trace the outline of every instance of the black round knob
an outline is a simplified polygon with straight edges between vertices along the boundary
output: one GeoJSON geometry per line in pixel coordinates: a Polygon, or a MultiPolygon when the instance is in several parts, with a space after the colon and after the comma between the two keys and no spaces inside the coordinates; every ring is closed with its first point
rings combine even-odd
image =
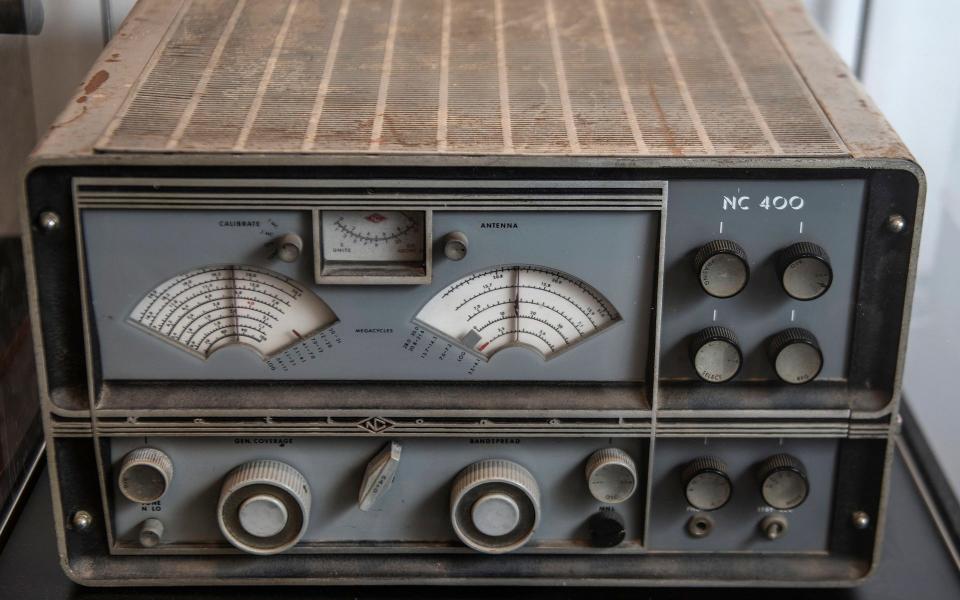
{"type": "Polygon", "coordinates": [[[602,509],[590,517],[587,524],[589,532],[591,546],[600,547],[613,547],[619,545],[625,538],[626,533],[625,522],[623,518],[619,513],[612,509],[602,509]]]}
{"type": "Polygon", "coordinates": [[[792,384],[803,384],[813,380],[818,376],[823,366],[823,355],[816,338],[810,331],[800,328],[789,328],[777,334],[771,338],[768,350],[770,359],[776,374],[782,381],[792,384]]]}
{"type": "Polygon", "coordinates": [[[737,337],[733,331],[725,327],[719,326],[712,326],[702,330],[693,336],[690,346],[690,358],[695,371],[699,377],[705,381],[713,383],[722,383],[733,379],[739,372],[742,366],[743,358],[737,337]]]}
{"type": "Polygon", "coordinates": [[[707,511],[719,509],[727,503],[732,496],[732,484],[727,473],[727,465],[721,460],[712,456],[704,456],[696,459],[687,464],[681,473],[681,477],[685,497],[689,505],[697,509],[707,511]]]}
{"type": "Polygon", "coordinates": [[[804,465],[796,458],[787,454],[777,454],[765,460],[758,468],[758,475],[761,485],[761,494],[765,503],[778,510],[787,510],[795,508],[805,501],[809,492],[809,483],[804,465]]]}
{"type": "Polygon", "coordinates": [[[806,301],[818,298],[827,292],[833,282],[833,273],[829,258],[825,250],[819,245],[808,242],[798,242],[778,252],[776,259],[776,265],[780,282],[785,292],[791,297],[797,300],[806,301]]]}
{"type": "Polygon", "coordinates": [[[694,256],[694,268],[701,286],[706,293],[717,298],[727,298],[737,295],[745,288],[749,280],[750,271],[746,253],[741,246],[731,240],[714,240],[700,247],[694,256]]]}

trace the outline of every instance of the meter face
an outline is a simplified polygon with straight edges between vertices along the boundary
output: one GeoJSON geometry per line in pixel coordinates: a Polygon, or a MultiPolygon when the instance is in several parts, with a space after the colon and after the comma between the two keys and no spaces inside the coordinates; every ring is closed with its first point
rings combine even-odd
{"type": "Polygon", "coordinates": [[[325,263],[403,263],[418,262],[424,259],[425,234],[424,227],[424,213],[419,211],[382,211],[324,210],[321,214],[323,259],[325,263]]]}

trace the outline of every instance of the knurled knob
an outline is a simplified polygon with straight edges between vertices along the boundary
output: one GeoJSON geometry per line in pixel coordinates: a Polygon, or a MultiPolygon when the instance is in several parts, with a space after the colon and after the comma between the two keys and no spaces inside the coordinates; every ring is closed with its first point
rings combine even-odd
{"type": "Polygon", "coordinates": [[[788,328],[773,336],[770,340],[768,347],[769,358],[776,374],[782,381],[792,384],[803,384],[813,380],[818,376],[823,367],[823,356],[817,339],[812,332],[802,328],[788,328]]]}
{"type": "Polygon", "coordinates": [[[788,454],[777,454],[766,459],[758,468],[758,477],[761,483],[761,494],[764,500],[769,506],[781,510],[787,510],[795,508],[804,502],[809,492],[809,484],[805,468],[801,461],[788,454]]]}
{"type": "Polygon", "coordinates": [[[280,553],[295,545],[307,530],[311,501],[310,487],[305,477],[291,465],[275,460],[255,460],[239,466],[229,473],[222,484],[218,512],[218,521],[221,531],[228,541],[236,547],[252,554],[265,555],[280,553]]]}
{"type": "Polygon", "coordinates": [[[693,336],[690,346],[690,358],[696,373],[702,380],[712,383],[724,383],[734,378],[740,372],[743,361],[743,357],[736,334],[728,328],[720,326],[711,326],[700,331],[693,336]]]}
{"type": "Polygon", "coordinates": [[[714,240],[700,247],[694,257],[694,268],[701,286],[706,293],[717,298],[728,298],[736,295],[744,289],[749,281],[750,269],[746,253],[740,245],[730,240],[714,240]]]}
{"type": "Polygon", "coordinates": [[[825,294],[831,286],[833,278],[833,273],[829,257],[824,249],[819,245],[809,242],[798,242],[778,252],[776,258],[776,267],[781,284],[785,292],[794,299],[804,301],[813,300],[825,294]]]}
{"type": "Polygon", "coordinates": [[[597,501],[613,504],[624,502],[634,494],[638,483],[637,470],[634,460],[623,450],[611,447],[598,450],[591,455],[587,462],[585,472],[590,493],[597,501]]]}
{"type": "Polygon", "coordinates": [[[727,473],[727,465],[717,457],[711,456],[701,456],[688,463],[681,473],[681,479],[685,498],[690,506],[705,511],[715,510],[727,504],[732,496],[732,484],[727,473]]]}
{"type": "Polygon", "coordinates": [[[497,554],[512,551],[524,545],[532,536],[539,522],[540,512],[540,493],[538,485],[530,471],[515,462],[501,459],[488,459],[471,464],[459,473],[453,482],[450,499],[451,522],[456,535],[468,546],[481,552],[497,554]]]}
{"type": "Polygon", "coordinates": [[[143,503],[151,503],[160,499],[171,485],[173,477],[173,463],[167,454],[158,449],[150,447],[142,447],[129,452],[123,459],[119,469],[118,484],[121,494],[132,502],[143,503]]]}

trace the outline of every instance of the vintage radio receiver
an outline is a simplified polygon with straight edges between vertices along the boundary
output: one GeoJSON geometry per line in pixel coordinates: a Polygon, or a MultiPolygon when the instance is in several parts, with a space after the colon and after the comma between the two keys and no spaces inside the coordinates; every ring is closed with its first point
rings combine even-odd
{"type": "Polygon", "coordinates": [[[63,568],[77,581],[93,585],[484,583],[598,585],[682,584],[851,585],[869,575],[879,550],[924,187],[923,173],[794,1],[692,0],[145,0],[139,3],[34,156],[26,181],[24,224],[49,458],[63,568]]]}

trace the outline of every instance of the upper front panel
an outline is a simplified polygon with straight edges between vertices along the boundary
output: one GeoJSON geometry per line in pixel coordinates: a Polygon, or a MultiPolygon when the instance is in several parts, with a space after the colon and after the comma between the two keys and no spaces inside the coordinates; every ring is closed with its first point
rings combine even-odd
{"type": "Polygon", "coordinates": [[[198,0],[185,4],[141,74],[129,98],[96,147],[101,151],[265,153],[342,152],[547,155],[572,154],[651,156],[841,156],[849,154],[758,6],[744,0],[605,0],[594,2],[578,0],[344,0],[340,2],[198,0]]]}
{"type": "MultiPolygon", "coordinates": [[[[220,189],[220,200],[237,202],[231,206],[196,197],[186,204],[189,192],[145,201],[138,192],[92,194],[80,210],[91,310],[104,380],[220,379],[363,380],[644,381],[647,370],[656,294],[662,196],[646,184],[627,183],[604,189],[582,188],[581,201],[469,202],[464,191],[436,206],[410,202],[391,206],[386,195],[367,194],[363,205],[342,198],[329,200],[329,208],[309,206],[307,199],[286,207],[243,199],[244,194],[220,189]]],[[[566,192],[535,188],[508,194],[538,192],[541,198],[566,192]]]]}

